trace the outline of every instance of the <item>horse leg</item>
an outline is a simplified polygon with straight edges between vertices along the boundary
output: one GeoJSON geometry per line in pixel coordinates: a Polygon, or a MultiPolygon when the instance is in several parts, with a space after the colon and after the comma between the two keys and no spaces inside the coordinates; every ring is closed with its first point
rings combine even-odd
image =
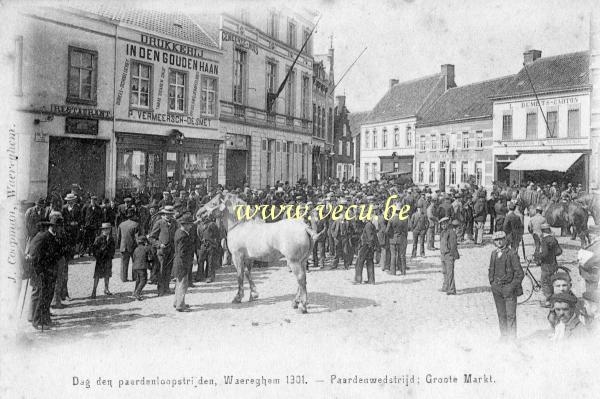
{"type": "Polygon", "coordinates": [[[306,279],[306,273],[304,268],[301,262],[290,262],[293,271],[297,279],[298,285],[298,292],[295,301],[299,302],[298,303],[298,312],[303,313],[307,313],[307,302],[306,279]]]}
{"type": "Polygon", "coordinates": [[[250,294],[249,301],[253,301],[257,299],[258,299],[259,295],[256,289],[256,286],[251,276],[252,262],[254,261],[250,260],[249,260],[245,270],[246,276],[248,280],[250,288],[250,294]]]}
{"type": "Polygon", "coordinates": [[[244,281],[245,259],[241,255],[237,254],[232,254],[232,259],[237,272],[238,290],[237,294],[232,301],[232,303],[241,303],[244,296],[244,289],[243,287],[244,281]]]}

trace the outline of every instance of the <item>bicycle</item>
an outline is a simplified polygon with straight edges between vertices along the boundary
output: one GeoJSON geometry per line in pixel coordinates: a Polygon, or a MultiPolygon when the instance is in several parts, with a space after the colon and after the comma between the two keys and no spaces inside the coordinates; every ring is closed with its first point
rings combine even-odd
{"type": "MultiPolygon", "coordinates": [[[[534,260],[531,256],[527,259],[526,257],[527,265],[524,272],[525,276],[521,284],[522,285],[523,293],[519,298],[518,296],[517,304],[522,304],[528,301],[532,297],[533,293],[540,291],[542,287],[540,282],[535,278],[530,269],[530,267],[534,260]]],[[[570,269],[565,266],[557,265],[557,272],[562,271],[570,275],[570,269]]]]}

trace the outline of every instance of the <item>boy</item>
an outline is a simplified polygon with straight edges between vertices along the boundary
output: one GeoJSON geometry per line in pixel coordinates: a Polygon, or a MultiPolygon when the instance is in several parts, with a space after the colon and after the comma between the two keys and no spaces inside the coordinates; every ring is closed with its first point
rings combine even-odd
{"type": "Polygon", "coordinates": [[[152,262],[154,258],[152,247],[148,245],[148,242],[145,236],[138,236],[136,239],[138,245],[135,249],[132,256],[133,264],[132,268],[133,274],[136,283],[132,296],[139,301],[143,300],[141,293],[147,282],[147,270],[152,268],[152,262]]]}
{"type": "Polygon", "coordinates": [[[94,241],[92,248],[93,255],[96,260],[94,275],[94,280],[93,291],[90,298],[95,300],[96,296],[96,292],[100,277],[104,279],[104,294],[108,296],[114,295],[109,290],[109,280],[112,275],[112,261],[115,251],[115,241],[113,238],[111,233],[112,227],[110,223],[102,223],[101,228],[101,233],[94,241]]]}

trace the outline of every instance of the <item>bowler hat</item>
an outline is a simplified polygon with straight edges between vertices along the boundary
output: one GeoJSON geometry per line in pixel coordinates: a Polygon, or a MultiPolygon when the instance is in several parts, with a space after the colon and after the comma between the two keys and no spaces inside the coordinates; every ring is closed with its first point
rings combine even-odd
{"type": "Polygon", "coordinates": [[[537,205],[535,209],[537,210],[535,211],[543,211],[543,209],[541,205],[537,205]]]}
{"type": "Polygon", "coordinates": [[[543,223],[542,225],[541,223],[540,229],[543,230],[550,230],[551,228],[551,226],[547,223],[543,223]]]}
{"type": "Polygon", "coordinates": [[[572,306],[576,305],[578,300],[577,299],[573,294],[569,293],[556,293],[558,294],[553,294],[550,300],[553,304],[557,302],[562,302],[567,303],[572,306]]]}
{"type": "Polygon", "coordinates": [[[130,197],[128,197],[124,199],[124,202],[131,202],[132,200],[132,198],[130,197]]]}
{"type": "Polygon", "coordinates": [[[165,205],[164,208],[159,211],[159,213],[164,214],[174,214],[175,212],[174,207],[170,205],[165,205]]]}
{"type": "Polygon", "coordinates": [[[445,223],[450,221],[450,218],[448,217],[444,217],[440,219],[439,222],[440,223],[445,223]]]}
{"type": "Polygon", "coordinates": [[[455,219],[454,221],[453,219],[451,224],[454,226],[460,226],[460,222],[459,221],[455,219]]]}
{"type": "Polygon", "coordinates": [[[102,223],[101,228],[102,230],[107,229],[111,229],[112,227],[111,223],[105,222],[107,223],[102,223]]]}

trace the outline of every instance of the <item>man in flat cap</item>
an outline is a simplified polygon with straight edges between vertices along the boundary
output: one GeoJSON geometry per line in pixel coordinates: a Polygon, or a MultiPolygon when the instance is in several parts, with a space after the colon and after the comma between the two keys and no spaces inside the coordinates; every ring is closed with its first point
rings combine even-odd
{"type": "Polygon", "coordinates": [[[553,295],[550,299],[552,304],[553,310],[556,316],[557,322],[554,327],[554,331],[551,337],[551,341],[561,341],[567,339],[581,338],[587,334],[584,326],[575,310],[578,301],[576,297],[570,293],[559,293],[553,295]]]}
{"type": "Polygon", "coordinates": [[[27,234],[27,239],[28,243],[33,237],[35,237],[39,230],[39,223],[42,221],[45,207],[45,198],[39,198],[34,205],[28,209],[25,213],[26,228],[27,234]]]}
{"type": "Polygon", "coordinates": [[[530,234],[532,234],[535,246],[534,258],[535,258],[538,264],[539,264],[540,247],[542,235],[541,226],[547,223],[546,218],[542,215],[543,209],[541,205],[536,205],[536,213],[529,221],[528,226],[528,230],[530,234]]]}
{"type": "Polygon", "coordinates": [[[496,247],[491,254],[488,273],[489,280],[498,316],[501,335],[503,339],[511,339],[516,338],[517,322],[516,312],[517,306],[517,297],[523,293],[521,284],[524,274],[516,251],[508,246],[505,231],[496,231],[493,236],[493,240],[496,247]]]}

